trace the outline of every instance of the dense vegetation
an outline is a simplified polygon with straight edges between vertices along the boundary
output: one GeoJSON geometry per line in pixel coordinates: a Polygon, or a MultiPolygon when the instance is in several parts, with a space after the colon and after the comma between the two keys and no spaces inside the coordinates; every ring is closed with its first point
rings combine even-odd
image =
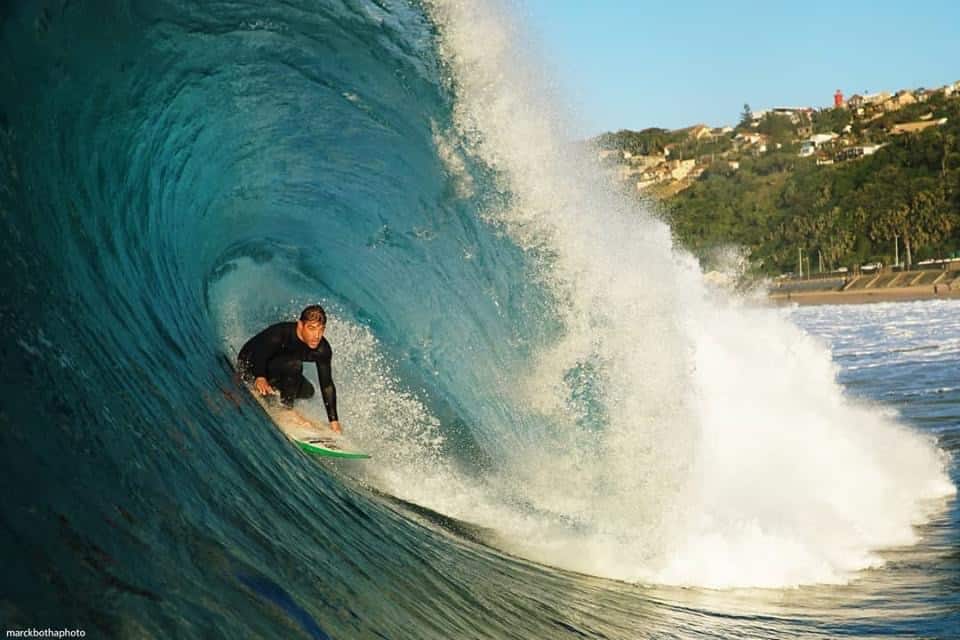
{"type": "MultiPolygon", "coordinates": [[[[851,123],[853,136],[862,143],[885,143],[874,155],[820,167],[813,158],[800,158],[787,117],[765,117],[760,125],[773,141],[783,141],[780,149],[739,158],[739,170],[735,170],[725,161],[714,161],[694,184],[663,203],[664,214],[670,223],[678,242],[700,255],[708,255],[718,248],[733,245],[747,249],[753,265],[763,273],[775,274],[797,270],[798,252],[810,257],[815,271],[821,257],[826,270],[872,262],[894,263],[894,242],[898,242],[900,260],[908,265],[925,258],[955,256],[960,249],[960,100],[937,97],[928,103],[913,105],[868,121],[852,119],[846,109],[819,111],[809,123],[815,132],[836,131],[851,123]],[[891,125],[930,115],[935,119],[948,118],[945,124],[914,133],[891,137],[887,132],[891,125]]],[[[670,132],[658,131],[637,139],[648,145],[665,144],[670,132]]]]}

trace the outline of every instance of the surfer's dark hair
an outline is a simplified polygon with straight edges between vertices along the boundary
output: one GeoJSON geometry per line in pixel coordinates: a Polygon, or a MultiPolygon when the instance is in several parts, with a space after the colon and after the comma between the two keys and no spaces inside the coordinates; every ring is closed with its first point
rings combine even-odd
{"type": "Polygon", "coordinates": [[[326,325],[327,318],[324,309],[319,305],[309,305],[300,313],[300,322],[318,322],[322,325],[326,325]]]}

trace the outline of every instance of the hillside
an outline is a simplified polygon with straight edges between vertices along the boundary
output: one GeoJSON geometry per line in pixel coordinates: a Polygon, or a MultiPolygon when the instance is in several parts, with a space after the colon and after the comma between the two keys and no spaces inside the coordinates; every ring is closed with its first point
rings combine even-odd
{"type": "Polygon", "coordinates": [[[673,229],[676,241],[706,260],[716,249],[733,246],[744,249],[754,270],[769,275],[802,270],[807,273],[843,269],[854,270],[865,264],[910,265],[928,258],[960,257],[960,83],[934,91],[899,92],[894,95],[854,96],[841,107],[826,110],[784,109],[755,114],[746,105],[737,128],[714,129],[701,125],[677,131],[652,129],[605,134],[596,140],[601,158],[637,196],[654,200],[673,229]]]}

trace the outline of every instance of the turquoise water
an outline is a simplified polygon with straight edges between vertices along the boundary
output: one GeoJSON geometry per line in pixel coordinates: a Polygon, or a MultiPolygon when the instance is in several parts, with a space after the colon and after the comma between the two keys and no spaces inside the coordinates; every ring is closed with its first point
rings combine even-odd
{"type": "Polygon", "coordinates": [[[6,628],[81,628],[93,637],[531,638],[957,636],[960,518],[953,499],[960,406],[955,302],[768,311],[715,302],[661,224],[607,194],[603,184],[542,126],[563,119],[513,13],[443,2],[177,3],[50,2],[0,7],[0,246],[5,274],[0,306],[3,366],[0,619],[6,628]],[[318,300],[328,308],[344,428],[375,459],[370,463],[319,463],[293,448],[233,381],[231,359],[249,334],[318,300]]]}

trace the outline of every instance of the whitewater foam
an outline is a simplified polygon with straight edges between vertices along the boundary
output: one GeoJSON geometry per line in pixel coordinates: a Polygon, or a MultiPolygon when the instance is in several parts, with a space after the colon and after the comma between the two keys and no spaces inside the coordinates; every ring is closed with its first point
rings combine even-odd
{"type": "Polygon", "coordinates": [[[519,493],[542,514],[540,538],[531,537],[531,523],[494,522],[510,550],[551,564],[609,577],[712,587],[754,586],[773,587],[848,580],[852,571],[879,564],[878,548],[913,543],[925,500],[952,493],[943,458],[932,441],[898,424],[883,411],[848,399],[838,384],[828,348],[790,324],[784,312],[711,299],[694,259],[672,247],[668,227],[616,194],[600,170],[568,141],[565,116],[550,99],[551,86],[538,69],[537,56],[505,5],[435,0],[428,5],[440,29],[440,50],[448,64],[456,97],[455,120],[465,148],[497,171],[511,196],[510,206],[486,213],[530,251],[543,256],[541,276],[552,292],[564,329],[552,348],[544,350],[509,394],[513,401],[542,415],[547,440],[516,451],[509,478],[498,479],[504,493],[519,493]],[[588,424],[571,378],[589,388],[603,418],[588,424]]]}
{"type": "MultiPolygon", "coordinates": [[[[507,422],[473,402],[465,410],[481,446],[495,463],[479,473],[451,458],[442,422],[402,380],[370,329],[326,299],[334,319],[327,331],[336,353],[335,369],[345,423],[358,445],[374,454],[375,462],[356,471],[381,490],[496,531],[496,545],[522,557],[590,574],[634,581],[718,587],[749,586],[775,587],[848,580],[854,571],[879,564],[878,548],[914,542],[913,523],[923,520],[926,499],[952,493],[941,455],[931,441],[901,426],[889,410],[851,401],[839,385],[827,346],[794,327],[786,312],[718,299],[705,284],[695,259],[673,248],[669,228],[625,198],[578,145],[568,144],[564,115],[512,15],[494,5],[436,0],[430,4],[455,101],[452,126],[430,121],[433,147],[458,199],[476,198],[479,190],[470,168],[478,162],[489,168],[504,196],[479,214],[526,251],[550,300],[550,314],[498,314],[496,322],[528,322],[553,338],[528,357],[506,362],[482,340],[483,358],[470,358],[467,368],[493,367],[453,377],[431,368],[453,365],[440,357],[422,373],[472,384],[480,403],[506,407],[507,422]]],[[[295,314],[304,303],[302,276],[295,267],[243,260],[217,282],[212,291],[228,353],[264,324],[295,314]],[[272,291],[269,302],[252,294],[267,287],[272,291]]],[[[460,259],[492,263],[482,244],[461,247],[460,259]]],[[[417,226],[412,237],[428,243],[439,231],[417,226]]],[[[322,407],[315,402],[306,406],[322,420],[322,407]]],[[[457,353],[475,354],[472,343],[457,353]]]]}

